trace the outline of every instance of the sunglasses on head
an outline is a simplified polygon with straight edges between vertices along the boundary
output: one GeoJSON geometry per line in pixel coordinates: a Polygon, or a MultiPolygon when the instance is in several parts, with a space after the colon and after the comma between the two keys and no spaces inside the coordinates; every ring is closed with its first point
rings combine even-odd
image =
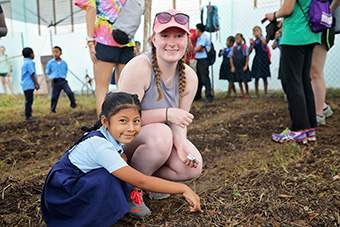
{"type": "Polygon", "coordinates": [[[183,13],[178,13],[174,15],[169,14],[171,13],[165,12],[160,12],[162,13],[158,13],[157,12],[156,17],[160,24],[165,24],[169,22],[173,16],[175,20],[178,24],[185,25],[189,20],[189,16],[183,13]]]}

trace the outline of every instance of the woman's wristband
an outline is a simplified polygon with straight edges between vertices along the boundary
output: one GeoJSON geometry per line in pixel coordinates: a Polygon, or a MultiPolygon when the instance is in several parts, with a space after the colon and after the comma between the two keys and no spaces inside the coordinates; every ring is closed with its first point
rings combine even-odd
{"type": "Polygon", "coordinates": [[[167,122],[168,120],[168,109],[170,108],[166,108],[165,116],[167,116],[165,118],[167,122]]]}
{"type": "Polygon", "coordinates": [[[274,21],[275,20],[277,19],[276,14],[276,10],[273,14],[274,21]]]}

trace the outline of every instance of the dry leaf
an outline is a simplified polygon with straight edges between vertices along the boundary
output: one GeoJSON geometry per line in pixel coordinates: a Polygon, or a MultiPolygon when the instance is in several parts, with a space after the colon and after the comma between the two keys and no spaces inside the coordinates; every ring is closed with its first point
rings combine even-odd
{"type": "Polygon", "coordinates": [[[280,198],[291,198],[295,196],[290,195],[278,194],[280,195],[277,196],[280,198]]]}
{"type": "Polygon", "coordinates": [[[311,220],[315,218],[315,217],[319,215],[318,213],[313,213],[315,214],[310,214],[309,216],[309,220],[311,220]]]}

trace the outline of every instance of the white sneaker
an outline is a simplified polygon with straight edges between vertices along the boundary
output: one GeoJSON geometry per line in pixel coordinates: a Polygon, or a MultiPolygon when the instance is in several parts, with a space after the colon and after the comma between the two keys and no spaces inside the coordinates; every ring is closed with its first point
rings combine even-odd
{"type": "Polygon", "coordinates": [[[317,124],[320,125],[325,125],[326,123],[324,114],[323,116],[316,115],[317,124]]]}

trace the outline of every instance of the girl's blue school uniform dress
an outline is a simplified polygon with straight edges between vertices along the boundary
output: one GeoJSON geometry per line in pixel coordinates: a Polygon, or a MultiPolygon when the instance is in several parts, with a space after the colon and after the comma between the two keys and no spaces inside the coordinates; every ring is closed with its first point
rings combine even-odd
{"type": "Polygon", "coordinates": [[[248,48],[247,46],[245,49],[243,45],[238,46],[237,44],[233,49],[233,62],[235,69],[235,74],[234,72],[235,81],[233,82],[247,82],[251,81],[251,77],[249,69],[249,66],[246,71],[243,71],[244,66],[246,62],[246,57],[249,55],[248,48]]]}
{"type": "Polygon", "coordinates": [[[251,77],[256,79],[263,78],[263,79],[271,76],[270,71],[269,64],[270,66],[270,61],[268,55],[268,53],[262,43],[260,39],[256,39],[253,44],[251,44],[255,50],[255,58],[254,56],[251,72],[251,77]]]}
{"type": "Polygon", "coordinates": [[[222,54],[223,58],[220,68],[219,75],[219,79],[224,80],[232,81],[234,80],[234,76],[231,72],[230,57],[232,53],[232,49],[231,47],[227,47],[222,50],[222,54]]]}
{"type": "Polygon", "coordinates": [[[122,144],[115,141],[103,126],[99,130],[90,132],[79,139],[64,155],[52,168],[48,174],[41,195],[41,209],[44,220],[49,227],[84,226],[111,226],[130,210],[127,201],[131,190],[131,186],[112,175],[111,169],[118,169],[127,165],[118,152],[122,152],[122,144]],[[98,151],[110,154],[109,157],[101,154],[96,157],[98,151]],[[70,154],[75,151],[73,159],[70,159],[70,154]],[[104,163],[105,168],[99,166],[104,163]],[[107,167],[107,164],[113,167],[107,167]]]}

